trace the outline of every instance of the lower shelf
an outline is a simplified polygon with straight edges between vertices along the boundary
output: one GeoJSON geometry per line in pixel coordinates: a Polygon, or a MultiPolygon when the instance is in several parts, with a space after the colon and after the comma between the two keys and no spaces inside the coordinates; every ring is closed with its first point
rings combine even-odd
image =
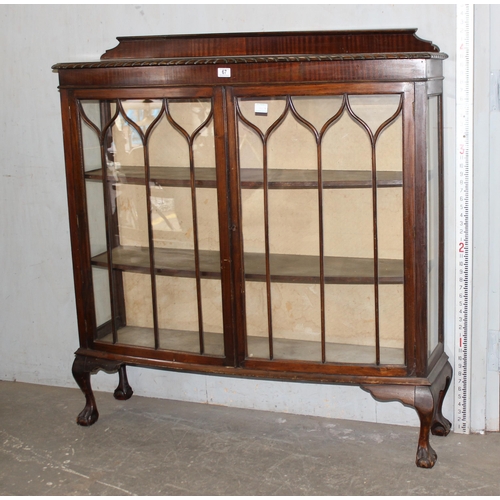
{"type": "MultiPolygon", "coordinates": [[[[321,342],[276,338],[273,341],[273,358],[281,360],[297,360],[313,362],[321,362],[321,342]]],[[[325,347],[326,357],[326,361],[332,363],[358,364],[369,365],[375,364],[375,347],[361,345],[326,342],[325,347]]],[[[261,358],[265,359],[269,359],[269,343],[266,337],[248,337],[248,358],[257,359],[261,358]]],[[[399,365],[404,365],[404,350],[395,348],[380,348],[380,356],[382,364],[399,365]]]]}
{"type": "MultiPolygon", "coordinates": [[[[194,331],[190,331],[166,329],[159,329],[159,341],[160,349],[193,353],[200,353],[199,333],[194,331]]],[[[154,339],[154,330],[151,328],[132,326],[126,326],[118,330],[118,343],[120,344],[141,347],[154,348],[155,344],[154,339]]],[[[204,332],[204,340],[205,354],[215,356],[224,356],[224,352],[223,335],[219,333],[204,332]]],[[[98,340],[102,342],[112,343],[113,339],[111,333],[98,340]]]]}
{"type": "MultiPolygon", "coordinates": [[[[296,360],[321,363],[321,342],[274,338],[273,343],[273,359],[284,360],[296,360]]],[[[358,364],[371,365],[375,363],[375,347],[351,344],[346,344],[327,342],[325,346],[327,362],[334,363],[358,364]]],[[[160,349],[192,353],[200,353],[198,332],[166,329],[159,329],[159,336],[160,349]]],[[[154,334],[152,328],[126,326],[118,330],[118,344],[154,348],[154,334]]],[[[267,337],[249,336],[248,341],[248,358],[269,360],[269,341],[267,337]]],[[[224,348],[223,337],[222,333],[204,332],[204,354],[211,356],[224,356],[224,348]]],[[[400,348],[380,347],[380,363],[390,365],[404,365],[404,350],[400,348]]],[[[112,343],[112,335],[109,334],[100,339],[101,342],[112,343]]]]}

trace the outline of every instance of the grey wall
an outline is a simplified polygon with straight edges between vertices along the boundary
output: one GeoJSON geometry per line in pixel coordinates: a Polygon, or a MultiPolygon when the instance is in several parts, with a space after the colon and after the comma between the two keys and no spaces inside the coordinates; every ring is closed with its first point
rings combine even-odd
{"type": "MultiPolygon", "coordinates": [[[[445,62],[445,121],[447,200],[454,200],[454,182],[455,5],[188,5],[104,5],[0,6],[0,42],[3,66],[0,76],[1,113],[0,154],[0,212],[2,277],[0,284],[0,379],[74,387],[71,371],[73,353],[78,346],[71,264],[57,76],[49,68],[56,62],[97,59],[105,50],[116,45],[115,36],[184,33],[334,29],[419,28],[418,36],[432,41],[451,57],[445,62]]],[[[413,411],[394,403],[379,404],[358,388],[243,380],[137,369],[129,369],[129,377],[136,394],[244,407],[365,420],[416,425],[417,418],[413,411]]],[[[446,205],[447,277],[453,279],[454,206],[452,202],[446,205]]],[[[447,352],[453,356],[453,319],[454,291],[451,285],[446,290],[447,352]]],[[[109,391],[115,387],[116,377],[99,374],[93,378],[94,389],[109,391]]],[[[445,413],[452,412],[453,400],[452,395],[445,401],[445,413]]],[[[476,429],[484,428],[483,416],[478,415],[476,429]]],[[[477,335],[484,340],[486,332],[482,330],[477,335]]],[[[479,362],[484,364],[484,345],[479,362]]],[[[483,415],[487,404],[483,397],[482,407],[483,415]]],[[[486,384],[479,382],[481,392],[486,384]]]]}

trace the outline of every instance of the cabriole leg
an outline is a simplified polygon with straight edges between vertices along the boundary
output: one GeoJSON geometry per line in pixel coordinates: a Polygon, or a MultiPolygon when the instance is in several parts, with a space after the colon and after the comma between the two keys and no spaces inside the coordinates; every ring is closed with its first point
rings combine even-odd
{"type": "Polygon", "coordinates": [[[84,426],[88,426],[92,425],[98,420],[99,414],[97,410],[96,403],[91,384],[91,374],[95,374],[100,370],[110,373],[114,373],[119,372],[119,383],[114,393],[116,399],[124,400],[128,399],[132,396],[133,392],[128,383],[126,372],[125,364],[119,361],[108,360],[80,355],[77,354],[72,369],[73,377],[84,394],[86,399],[86,404],[84,408],[77,417],[77,424],[84,426]]]}
{"type": "Polygon", "coordinates": [[[442,408],[443,402],[452,380],[452,367],[448,361],[440,377],[444,384],[438,394],[438,398],[433,421],[431,428],[432,435],[442,436],[446,436],[449,434],[451,427],[451,422],[444,417],[442,413],[442,408]]]}
{"type": "Polygon", "coordinates": [[[437,454],[431,446],[429,440],[431,428],[436,410],[437,403],[430,387],[415,387],[415,401],[414,405],[420,420],[420,431],[416,459],[416,466],[424,468],[433,468],[437,459],[437,454]]]}
{"type": "Polygon", "coordinates": [[[86,404],[84,408],[77,417],[77,424],[83,426],[89,426],[95,423],[98,419],[99,415],[97,409],[95,400],[90,381],[91,371],[86,369],[87,367],[86,358],[82,356],[76,356],[72,368],[73,377],[84,394],[86,399],[86,404]]]}
{"type": "Polygon", "coordinates": [[[442,415],[442,407],[444,399],[451,382],[452,376],[452,368],[448,361],[431,387],[415,387],[415,406],[421,422],[421,426],[417,456],[417,466],[425,468],[432,468],[438,456],[429,444],[429,435],[431,431],[433,435],[444,436],[450,433],[451,423],[442,415]]]}
{"type": "Polygon", "coordinates": [[[452,367],[447,361],[441,372],[430,386],[382,385],[364,385],[360,387],[368,392],[377,400],[382,402],[397,401],[416,410],[420,420],[420,428],[416,459],[416,466],[424,468],[433,468],[437,459],[437,454],[429,443],[430,433],[441,436],[445,436],[450,432],[451,424],[442,414],[442,405],[447,391],[450,385],[452,376],[452,367]]]}
{"type": "Polygon", "coordinates": [[[438,457],[429,442],[430,431],[435,411],[435,402],[429,386],[384,385],[365,385],[361,387],[368,392],[378,401],[384,402],[397,401],[416,410],[420,420],[420,430],[416,458],[416,464],[418,467],[429,468],[433,467],[438,457]]]}

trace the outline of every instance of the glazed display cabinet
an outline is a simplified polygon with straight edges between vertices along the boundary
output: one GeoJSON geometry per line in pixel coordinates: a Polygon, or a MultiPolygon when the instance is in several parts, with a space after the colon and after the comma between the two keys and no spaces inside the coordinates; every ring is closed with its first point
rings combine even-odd
{"type": "Polygon", "coordinates": [[[120,373],[115,398],[126,399],[133,395],[126,376],[126,365],[232,376],[359,385],[379,401],[397,401],[416,409],[421,423],[416,465],[432,468],[437,457],[429,442],[429,434],[447,435],[451,424],[442,416],[442,403],[453,373],[443,346],[443,183],[442,62],[446,57],[436,46],[417,37],[414,30],[386,31],[273,33],[119,38],[119,45],[94,62],[56,64],[59,74],[80,346],[73,365],[73,375],[86,397],[86,406],[76,420],[81,425],[91,425],[99,418],[89,376],[99,370],[120,373]]]}

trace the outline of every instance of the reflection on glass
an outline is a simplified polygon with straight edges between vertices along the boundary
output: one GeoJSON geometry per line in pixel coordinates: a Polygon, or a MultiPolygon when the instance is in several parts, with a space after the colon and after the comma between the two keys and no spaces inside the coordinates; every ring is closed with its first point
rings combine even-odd
{"type": "MultiPolygon", "coordinates": [[[[106,253],[107,243],[103,189],[102,184],[87,180],[85,181],[90,248],[92,256],[106,253]]],[[[111,320],[112,316],[110,300],[109,271],[106,258],[102,267],[93,267],[92,271],[95,318],[97,328],[96,337],[103,337],[111,332],[111,320]]],[[[101,161],[101,150],[98,137],[95,131],[96,125],[92,126],[82,121],[81,126],[84,170],[89,171],[100,169],[101,161]]],[[[88,102],[86,108],[87,113],[100,126],[100,107],[98,102],[88,102]]]]}
{"type": "MultiPolygon", "coordinates": [[[[147,99],[143,100],[125,100],[121,101],[123,109],[127,118],[141,129],[141,131],[145,134],[154,121],[162,111],[162,100],[156,100],[147,99]]],[[[142,148],[143,144],[139,133],[134,128],[129,126],[127,122],[122,122],[121,125],[128,128],[129,137],[127,141],[129,150],[135,147],[142,148]]]]}
{"type": "Polygon", "coordinates": [[[146,182],[144,149],[140,126],[132,120],[131,116],[142,117],[140,113],[131,113],[137,110],[137,102],[117,102],[117,109],[108,128],[105,132],[105,143],[109,146],[106,151],[106,157],[108,172],[112,177],[112,181],[107,183],[109,206],[108,226],[111,234],[113,277],[112,299],[115,311],[123,310],[122,316],[126,316],[126,322],[122,320],[117,326],[117,343],[150,347],[155,345],[153,296],[154,278],[151,274],[151,256],[149,249],[147,191],[146,182]],[[132,272],[125,263],[123,270],[115,269],[120,261],[119,257],[125,253],[141,258],[140,273],[132,272]],[[132,171],[136,177],[132,183],[129,177],[132,171]]]}
{"type": "Polygon", "coordinates": [[[105,337],[109,332],[110,327],[109,326],[112,316],[110,300],[109,277],[107,269],[101,269],[93,266],[92,271],[92,276],[94,288],[94,299],[96,320],[96,324],[98,328],[97,335],[98,339],[104,337],[104,340],[110,341],[110,339],[105,337]]]}
{"type": "MultiPolygon", "coordinates": [[[[101,150],[98,136],[93,128],[87,123],[83,122],[81,126],[83,151],[84,167],[85,171],[95,170],[101,168],[101,150]]],[[[93,118],[99,120],[99,107],[97,104],[92,106],[88,110],[93,118]]]]}
{"type": "Polygon", "coordinates": [[[86,186],[87,206],[90,246],[92,256],[106,252],[107,246],[104,198],[103,187],[101,183],[93,182],[87,180],[85,184],[86,186]]]}

